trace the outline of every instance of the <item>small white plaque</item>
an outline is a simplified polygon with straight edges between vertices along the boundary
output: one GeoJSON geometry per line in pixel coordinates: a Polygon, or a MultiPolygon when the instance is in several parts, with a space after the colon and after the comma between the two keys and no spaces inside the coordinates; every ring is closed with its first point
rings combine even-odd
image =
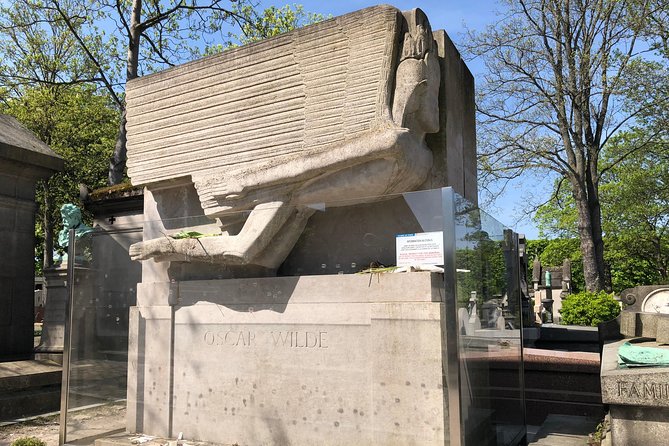
{"type": "Polygon", "coordinates": [[[396,237],[396,266],[423,265],[444,265],[443,231],[407,234],[398,234],[396,237]]]}

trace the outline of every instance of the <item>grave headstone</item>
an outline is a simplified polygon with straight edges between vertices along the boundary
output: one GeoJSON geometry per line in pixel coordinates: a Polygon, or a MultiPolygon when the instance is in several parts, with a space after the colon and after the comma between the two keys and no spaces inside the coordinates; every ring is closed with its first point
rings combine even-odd
{"type": "Polygon", "coordinates": [[[669,315],[666,310],[669,306],[669,288],[665,286],[638,287],[622,291],[621,298],[629,304],[622,312],[617,321],[620,333],[624,339],[606,344],[603,348],[601,373],[602,401],[610,407],[612,446],[639,446],[653,444],[664,444],[669,433],[669,372],[666,359],[669,355],[669,315]]]}

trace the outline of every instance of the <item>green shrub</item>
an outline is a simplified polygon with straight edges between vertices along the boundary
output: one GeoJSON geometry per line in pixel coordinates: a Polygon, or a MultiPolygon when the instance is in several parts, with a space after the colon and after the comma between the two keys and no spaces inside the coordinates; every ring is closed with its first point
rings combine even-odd
{"type": "Polygon", "coordinates": [[[620,312],[620,304],[614,299],[612,295],[602,291],[598,293],[586,292],[576,293],[568,296],[562,303],[562,307],[560,311],[561,319],[561,323],[567,325],[597,326],[599,323],[611,320],[617,317],[620,312]]]}
{"type": "Polygon", "coordinates": [[[47,446],[45,442],[37,438],[33,437],[23,437],[16,440],[11,443],[11,446],[47,446]]]}

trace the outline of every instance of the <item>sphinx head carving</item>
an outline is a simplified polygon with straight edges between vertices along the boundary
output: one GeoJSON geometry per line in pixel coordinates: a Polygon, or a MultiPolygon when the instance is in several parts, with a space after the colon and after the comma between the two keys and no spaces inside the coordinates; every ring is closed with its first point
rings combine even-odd
{"type": "Polygon", "coordinates": [[[396,74],[395,87],[393,101],[393,120],[397,126],[407,128],[421,138],[426,134],[439,131],[439,111],[438,96],[441,76],[436,43],[433,38],[431,28],[426,16],[421,10],[415,9],[405,14],[407,28],[404,34],[404,38],[396,74]]]}

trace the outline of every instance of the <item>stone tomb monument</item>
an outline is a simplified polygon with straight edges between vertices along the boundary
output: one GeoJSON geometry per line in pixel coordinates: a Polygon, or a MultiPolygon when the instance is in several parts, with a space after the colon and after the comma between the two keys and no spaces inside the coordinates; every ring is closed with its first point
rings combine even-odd
{"type": "Polygon", "coordinates": [[[3,248],[5,261],[0,271],[0,359],[25,359],[31,356],[33,348],[34,298],[34,263],[35,185],[38,180],[46,178],[63,168],[63,160],[44,143],[12,117],[0,114],[0,243],[3,248]]]}
{"type": "MultiPolygon", "coordinates": [[[[610,407],[612,446],[638,446],[665,444],[669,433],[669,286],[659,286],[641,286],[625,290],[621,294],[621,298],[627,305],[618,318],[607,325],[619,327],[619,333],[624,339],[608,343],[603,348],[601,372],[602,401],[610,407]]],[[[613,338],[611,331],[610,326],[608,336],[613,338]]]]}
{"type": "Polygon", "coordinates": [[[394,264],[395,235],[422,229],[404,200],[387,195],[449,185],[474,202],[476,197],[473,79],[444,31],[433,31],[421,10],[402,12],[386,5],[353,13],[127,83],[128,172],[134,184],[145,184],[143,241],[130,246],[131,258],[143,261],[137,301],[130,314],[128,386],[128,431],[169,437],[181,432],[189,439],[240,444],[440,444],[449,442],[449,408],[447,391],[443,275],[418,273],[377,277],[351,274],[375,262],[394,264]]]}

